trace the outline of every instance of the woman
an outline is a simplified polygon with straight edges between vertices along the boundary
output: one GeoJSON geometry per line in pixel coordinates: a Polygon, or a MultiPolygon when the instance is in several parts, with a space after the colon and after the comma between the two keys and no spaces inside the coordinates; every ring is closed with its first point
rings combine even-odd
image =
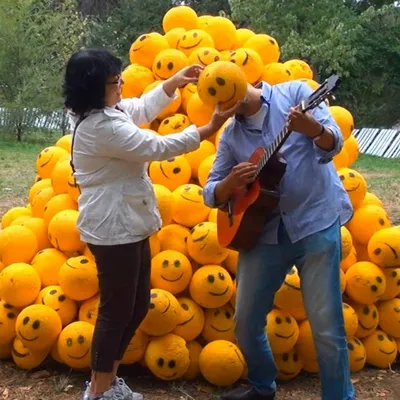
{"type": "Polygon", "coordinates": [[[222,112],[217,109],[208,125],[198,128],[192,125],[180,133],[167,136],[161,136],[139,128],[140,124],[151,122],[173,100],[176,89],[190,82],[196,82],[201,71],[201,66],[192,66],[182,70],[140,98],[121,100],[121,61],[105,50],[90,49],[75,53],[67,63],[64,86],[65,106],[69,111],[75,127],[73,137],[71,163],[80,190],[79,205],[80,216],[77,224],[83,241],[87,243],[96,260],[100,292],[99,312],[93,338],[91,367],[92,371],[91,382],[87,386],[83,399],[143,399],[142,395],[132,392],[122,379],[116,377],[119,363],[131,339],[147,312],[150,292],[150,261],[149,237],[162,226],[152,185],[147,173],[148,161],[167,159],[197,149],[201,141],[214,134],[233,113],[234,109],[222,112]]]}

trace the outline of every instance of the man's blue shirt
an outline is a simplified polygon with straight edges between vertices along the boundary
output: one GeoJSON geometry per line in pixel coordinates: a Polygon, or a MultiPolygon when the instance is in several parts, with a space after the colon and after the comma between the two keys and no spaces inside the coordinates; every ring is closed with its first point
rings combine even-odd
{"type": "MultiPolygon", "coordinates": [[[[278,208],[268,221],[265,227],[261,242],[269,244],[278,244],[277,235],[280,219],[284,224],[292,242],[298,241],[305,237],[329,227],[339,218],[342,225],[351,218],[353,211],[348,195],[342,185],[331,158],[342,150],[343,138],[340,130],[324,102],[320,106],[311,111],[316,119],[334,134],[334,147],[330,152],[320,148],[306,135],[293,131],[280,150],[287,162],[287,169],[280,185],[280,203],[278,208]]],[[[290,109],[308,97],[314,91],[305,83],[298,80],[272,86],[262,81],[261,106],[267,108],[262,130],[256,129],[246,122],[246,118],[236,116],[221,135],[215,161],[203,191],[205,203],[211,207],[216,207],[214,191],[217,184],[228,175],[236,164],[247,161],[256,148],[269,146],[285,126],[290,109]]]]}

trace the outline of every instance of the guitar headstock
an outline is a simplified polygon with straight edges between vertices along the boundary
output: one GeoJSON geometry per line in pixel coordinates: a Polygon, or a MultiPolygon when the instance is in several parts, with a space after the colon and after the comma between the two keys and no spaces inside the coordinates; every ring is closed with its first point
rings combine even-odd
{"type": "Polygon", "coordinates": [[[340,84],[341,80],[339,76],[335,74],[333,74],[322,83],[308,98],[301,103],[301,106],[303,113],[316,107],[328,97],[334,93],[340,84]]]}

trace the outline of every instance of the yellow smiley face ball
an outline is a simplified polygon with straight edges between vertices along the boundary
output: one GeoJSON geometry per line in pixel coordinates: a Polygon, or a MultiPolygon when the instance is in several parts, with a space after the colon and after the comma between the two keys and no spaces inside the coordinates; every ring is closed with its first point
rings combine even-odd
{"type": "Polygon", "coordinates": [[[187,184],[181,186],[174,190],[173,195],[173,199],[172,216],[174,221],[180,224],[190,228],[206,220],[211,209],[204,204],[203,195],[203,190],[200,186],[193,184],[187,184]]]}
{"type": "Polygon", "coordinates": [[[190,363],[189,351],[187,347],[184,339],[174,334],[169,333],[161,337],[153,338],[148,345],[145,354],[145,361],[147,366],[154,375],[159,378],[166,381],[175,380],[181,378],[189,367],[190,363]]]}
{"type": "Polygon", "coordinates": [[[259,54],[255,50],[247,48],[241,48],[236,50],[231,53],[229,61],[237,65],[242,69],[246,76],[248,83],[253,84],[259,80],[262,75],[264,67],[262,60],[259,54]]]}
{"type": "Polygon", "coordinates": [[[97,320],[98,314],[98,310],[100,302],[100,295],[98,294],[82,302],[79,309],[78,319],[81,321],[87,322],[95,326],[97,320]]]}
{"type": "Polygon", "coordinates": [[[192,276],[192,267],[189,260],[185,255],[173,250],[167,250],[159,253],[151,260],[151,283],[153,287],[166,290],[173,294],[178,294],[187,288],[192,276]]]}
{"type": "Polygon", "coordinates": [[[238,101],[242,101],[245,97],[247,93],[247,81],[246,76],[242,69],[237,65],[231,62],[224,61],[220,61],[206,66],[200,75],[197,86],[199,96],[204,104],[213,109],[219,104],[222,110],[226,110],[234,106],[238,101]]]}
{"type": "Polygon", "coordinates": [[[157,54],[155,58],[153,63],[152,70],[154,75],[157,80],[165,80],[176,74],[180,70],[188,66],[188,59],[186,55],[182,52],[176,49],[166,49],[157,54]]]}
{"type": "Polygon", "coordinates": [[[17,336],[13,342],[11,352],[12,350],[12,357],[15,364],[20,368],[24,370],[30,370],[36,368],[41,365],[46,358],[49,352],[47,349],[38,351],[29,349],[17,336]]]}
{"type": "Polygon", "coordinates": [[[23,309],[16,319],[16,332],[17,336],[26,347],[33,351],[49,350],[54,343],[61,331],[62,327],[61,319],[55,310],[48,306],[40,304],[34,304],[23,309]]]}
{"type": "Polygon", "coordinates": [[[170,250],[174,250],[188,257],[186,241],[191,231],[187,228],[178,224],[171,224],[164,227],[158,232],[157,236],[159,240],[160,244],[160,251],[170,250]]]}
{"type": "Polygon", "coordinates": [[[187,116],[179,113],[170,116],[161,121],[160,125],[158,129],[158,133],[163,136],[174,133],[178,133],[182,131],[186,128],[190,126],[191,122],[187,116]]]}
{"type": "Polygon", "coordinates": [[[201,65],[204,67],[208,65],[221,60],[221,56],[219,51],[212,47],[200,47],[195,50],[190,54],[189,59],[189,65],[195,65],[193,64],[201,65]]]}
{"type": "Polygon", "coordinates": [[[154,82],[154,77],[152,72],[149,68],[136,64],[130,64],[122,73],[122,78],[124,82],[121,88],[121,92],[122,98],[126,98],[139,97],[143,94],[144,89],[154,82]]]}
{"type": "Polygon", "coordinates": [[[39,154],[36,160],[36,166],[38,173],[42,179],[51,178],[51,175],[55,166],[61,157],[65,156],[69,157],[69,153],[61,147],[55,146],[51,146],[42,150],[39,154]]]}
{"type": "Polygon", "coordinates": [[[244,43],[243,47],[252,49],[256,51],[261,57],[263,64],[266,65],[273,62],[278,62],[280,57],[280,48],[276,40],[272,37],[266,34],[257,34],[252,36],[244,43]]]}
{"type": "Polygon", "coordinates": [[[210,47],[214,48],[215,47],[213,38],[206,31],[198,29],[191,29],[184,33],[183,34],[178,41],[177,45],[177,49],[181,51],[189,57],[193,51],[201,47],[210,47]]]}
{"type": "Polygon", "coordinates": [[[199,268],[193,275],[189,288],[190,296],[196,303],[205,308],[218,308],[228,303],[233,293],[233,282],[231,277],[225,269],[217,265],[208,265],[199,268]]]}
{"type": "Polygon", "coordinates": [[[170,32],[172,29],[181,28],[186,30],[195,29],[197,26],[197,13],[191,7],[185,6],[177,6],[168,10],[165,14],[163,18],[162,23],[163,31],[166,33],[170,32]]]}
{"type": "Polygon", "coordinates": [[[134,334],[125,352],[121,361],[121,365],[126,365],[133,364],[140,361],[144,356],[147,346],[149,342],[149,336],[145,333],[139,329],[137,329],[134,334]]]}
{"type": "Polygon", "coordinates": [[[187,341],[193,340],[199,336],[203,329],[204,325],[204,313],[202,308],[198,305],[191,299],[187,297],[180,297],[177,299],[181,307],[180,314],[180,320],[173,332],[187,341]]]}
{"type": "Polygon", "coordinates": [[[3,300],[1,300],[0,303],[0,345],[5,345],[11,342],[15,338],[16,334],[15,324],[18,315],[20,311],[3,300]]]}
{"type": "Polygon", "coordinates": [[[210,308],[205,310],[205,320],[204,327],[202,332],[202,336],[208,343],[217,340],[226,340],[236,344],[235,330],[234,332],[235,325],[234,320],[234,310],[232,306],[228,303],[223,306],[215,309],[210,308]]]}
{"type": "Polygon", "coordinates": [[[36,254],[31,263],[32,267],[36,270],[40,277],[42,285],[42,287],[45,287],[59,284],[59,271],[61,267],[68,259],[66,255],[60,251],[54,248],[49,248],[40,251],[36,254]]]}
{"type": "Polygon", "coordinates": [[[291,349],[290,351],[278,354],[274,354],[274,359],[278,369],[277,379],[281,381],[288,381],[294,379],[301,371],[303,367],[303,363],[299,355],[295,349],[291,349]]]}
{"type": "Polygon", "coordinates": [[[373,262],[383,268],[392,268],[400,265],[400,231],[399,227],[392,227],[390,228],[382,229],[373,234],[368,243],[368,254],[372,262],[373,262]]]}
{"type": "Polygon", "coordinates": [[[90,364],[91,350],[92,341],[94,330],[94,326],[89,323],[80,321],[77,321],[70,324],[64,328],[59,336],[57,343],[57,349],[60,357],[63,363],[74,369],[79,369],[88,368],[90,364]]]}
{"type": "Polygon", "coordinates": [[[220,51],[229,50],[233,48],[236,41],[236,28],[232,21],[225,17],[220,16],[216,16],[207,20],[207,24],[203,27],[204,31],[208,33],[212,38],[214,42],[215,48],[220,51]]]}
{"type": "Polygon", "coordinates": [[[392,336],[387,334],[381,330],[377,330],[369,336],[362,340],[364,346],[366,351],[367,363],[375,367],[382,369],[388,369],[395,360],[397,355],[397,346],[395,341],[392,336]]]}

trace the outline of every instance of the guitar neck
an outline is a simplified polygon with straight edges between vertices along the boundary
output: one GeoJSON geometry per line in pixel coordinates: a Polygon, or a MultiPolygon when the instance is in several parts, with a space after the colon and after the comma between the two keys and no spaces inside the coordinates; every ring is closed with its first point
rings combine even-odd
{"type": "Polygon", "coordinates": [[[273,143],[267,148],[263,156],[259,162],[258,161],[257,174],[258,175],[273,155],[276,154],[285,142],[292,132],[285,127],[279,134],[275,139],[273,143]]]}

